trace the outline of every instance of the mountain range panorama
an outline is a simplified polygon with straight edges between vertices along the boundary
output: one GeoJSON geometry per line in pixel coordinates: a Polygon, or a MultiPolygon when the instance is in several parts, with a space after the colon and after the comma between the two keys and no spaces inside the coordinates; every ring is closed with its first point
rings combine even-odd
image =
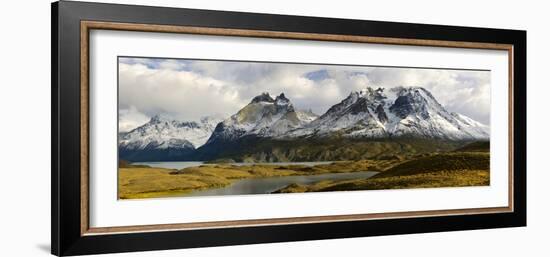
{"type": "Polygon", "coordinates": [[[451,142],[489,140],[489,127],[464,115],[447,111],[428,90],[422,87],[398,87],[389,89],[368,87],[360,91],[351,92],[346,98],[332,106],[320,116],[310,111],[301,111],[295,109],[290,99],[282,93],[274,98],[268,93],[263,93],[255,97],[245,106],[236,113],[225,119],[206,117],[199,122],[183,122],[156,116],[143,125],[119,136],[119,158],[132,161],[161,160],[205,160],[217,158],[232,157],[237,159],[259,154],[265,158],[273,158],[273,151],[282,151],[276,159],[326,159],[318,156],[300,157],[289,157],[289,153],[294,151],[297,146],[286,146],[285,142],[298,142],[329,141],[336,138],[351,141],[374,141],[387,140],[399,142],[402,138],[451,142]],[[259,150],[256,145],[267,145],[259,150]],[[253,151],[264,151],[258,154],[253,151]]]}

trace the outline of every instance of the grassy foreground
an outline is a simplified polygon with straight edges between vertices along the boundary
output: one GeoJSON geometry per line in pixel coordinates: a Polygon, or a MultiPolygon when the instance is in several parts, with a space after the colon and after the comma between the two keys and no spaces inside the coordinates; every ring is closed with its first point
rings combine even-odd
{"type": "Polygon", "coordinates": [[[443,153],[424,156],[402,162],[370,178],[364,179],[337,181],[324,181],[311,185],[305,185],[293,184],[277,191],[274,193],[316,192],[339,191],[368,190],[391,189],[418,188],[455,187],[472,186],[486,186],[490,185],[489,161],[489,152],[459,152],[457,153],[443,153]]]}
{"type": "Polygon", "coordinates": [[[368,179],[342,180],[334,181],[326,180],[310,185],[292,184],[273,193],[315,192],[389,189],[477,186],[486,186],[490,184],[489,167],[489,151],[459,152],[452,152],[425,154],[400,158],[392,158],[385,160],[374,160],[342,161],[312,166],[300,165],[267,165],[255,164],[240,166],[229,163],[215,164],[208,164],[178,170],[137,166],[125,163],[119,167],[119,199],[149,198],[173,196],[180,196],[190,192],[228,186],[236,180],[250,178],[304,175],[366,171],[379,171],[380,173],[368,179]]]}
{"type": "Polygon", "coordinates": [[[178,170],[140,166],[135,166],[125,163],[119,167],[118,191],[118,198],[123,199],[152,198],[158,197],[179,196],[197,190],[202,190],[227,186],[235,180],[249,178],[303,175],[312,175],[330,173],[337,173],[363,171],[377,171],[387,169],[400,162],[397,160],[362,160],[360,161],[349,161],[335,162],[328,164],[322,164],[314,166],[298,165],[265,165],[253,164],[244,166],[240,166],[229,164],[214,164],[204,165],[178,170]]]}
{"type": "Polygon", "coordinates": [[[407,176],[400,176],[380,178],[375,177],[367,179],[340,181],[323,181],[313,185],[305,185],[293,184],[286,187],[275,192],[276,193],[316,192],[343,191],[366,190],[395,189],[427,188],[448,187],[478,186],[489,185],[489,170],[455,170],[453,171],[446,171],[425,173],[407,176]]]}

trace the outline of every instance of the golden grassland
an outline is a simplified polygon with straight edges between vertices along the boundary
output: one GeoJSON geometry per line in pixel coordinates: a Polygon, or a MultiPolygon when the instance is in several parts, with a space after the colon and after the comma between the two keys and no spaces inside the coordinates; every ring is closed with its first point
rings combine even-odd
{"type": "Polygon", "coordinates": [[[322,181],[312,185],[305,185],[293,184],[277,191],[274,193],[313,192],[340,191],[367,190],[392,189],[417,188],[457,187],[470,186],[487,186],[490,184],[489,167],[489,152],[460,152],[458,153],[445,153],[428,155],[405,161],[391,167],[368,179],[363,179],[336,181],[322,181]]]}
{"type": "Polygon", "coordinates": [[[322,164],[314,166],[298,165],[267,165],[255,164],[240,166],[229,164],[210,164],[178,170],[140,166],[133,166],[127,163],[123,163],[119,169],[119,199],[130,199],[163,197],[181,195],[197,190],[202,190],[227,186],[235,180],[249,178],[303,175],[312,175],[330,173],[337,173],[363,171],[376,171],[386,169],[400,162],[396,160],[362,160],[360,161],[349,161],[335,162],[328,164],[322,164]]]}
{"type": "Polygon", "coordinates": [[[489,185],[489,170],[444,170],[444,171],[425,173],[405,176],[383,177],[374,177],[367,179],[363,179],[340,181],[322,181],[313,185],[305,185],[293,184],[286,187],[275,192],[276,193],[317,192],[342,191],[367,190],[394,189],[429,188],[446,187],[480,186],[489,185]]]}
{"type": "Polygon", "coordinates": [[[364,190],[414,188],[454,187],[471,186],[485,186],[490,184],[489,175],[489,152],[447,152],[379,160],[340,161],[312,166],[302,165],[270,165],[254,164],[241,166],[228,163],[220,164],[209,164],[177,170],[142,166],[135,166],[126,163],[119,168],[119,199],[151,198],[184,195],[196,190],[202,190],[227,186],[237,179],[302,175],[367,171],[379,171],[377,175],[367,179],[344,180],[332,181],[328,180],[309,185],[292,184],[273,193],[312,192],[364,190]]]}

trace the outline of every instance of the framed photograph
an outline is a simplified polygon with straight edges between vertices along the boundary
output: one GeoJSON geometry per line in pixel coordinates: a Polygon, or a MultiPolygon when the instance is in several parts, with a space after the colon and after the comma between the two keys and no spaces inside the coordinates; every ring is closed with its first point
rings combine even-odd
{"type": "Polygon", "coordinates": [[[262,14],[60,1],[52,4],[52,253],[56,255],[74,255],[384,235],[526,226],[526,31],[262,14]]]}

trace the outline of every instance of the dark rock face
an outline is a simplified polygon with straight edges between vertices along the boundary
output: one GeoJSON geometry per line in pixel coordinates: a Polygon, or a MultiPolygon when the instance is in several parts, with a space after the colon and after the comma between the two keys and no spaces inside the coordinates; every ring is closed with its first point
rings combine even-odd
{"type": "Polygon", "coordinates": [[[319,119],[321,120],[334,115],[336,113],[338,113],[342,111],[357,100],[359,96],[355,91],[354,93],[352,93],[346,98],[339,103],[332,106],[322,115],[321,115],[319,119]]]}
{"type": "Polygon", "coordinates": [[[242,130],[236,130],[231,127],[226,126],[223,122],[219,122],[207,142],[207,144],[218,141],[221,142],[232,140],[236,139],[242,136],[246,131],[242,130]]]}
{"type": "Polygon", "coordinates": [[[427,119],[430,117],[427,108],[427,103],[425,98],[421,96],[419,92],[417,91],[407,93],[398,97],[395,102],[390,108],[390,111],[402,119],[413,113],[415,113],[423,119],[427,119]]]}
{"type": "Polygon", "coordinates": [[[119,148],[119,159],[125,160],[133,162],[146,161],[180,161],[193,160],[194,148],[174,148],[152,149],[148,149],[136,150],[123,148],[119,148]]]}
{"type": "Polygon", "coordinates": [[[363,98],[360,98],[357,102],[352,105],[349,110],[351,114],[355,115],[368,111],[368,103],[367,99],[363,98]]]}
{"type": "Polygon", "coordinates": [[[411,100],[408,96],[399,96],[396,100],[394,104],[390,107],[390,111],[395,114],[402,119],[407,117],[414,109],[412,105],[411,100]]]}
{"type": "Polygon", "coordinates": [[[280,95],[276,97],[275,101],[278,101],[285,102],[285,103],[289,102],[289,101],[288,97],[287,99],[284,93],[281,93],[280,95]]]}
{"type": "Polygon", "coordinates": [[[166,161],[189,160],[193,158],[192,156],[195,150],[194,146],[189,142],[185,140],[179,139],[170,139],[167,143],[171,146],[159,149],[159,143],[151,143],[143,149],[136,148],[136,147],[130,144],[130,145],[119,147],[118,153],[119,155],[119,159],[135,162],[140,161],[166,161]]]}
{"type": "Polygon", "coordinates": [[[293,105],[291,104],[289,99],[285,97],[284,93],[281,93],[280,95],[276,97],[274,101],[275,103],[275,113],[272,114],[274,114],[282,112],[295,112],[293,105]]]}
{"type": "Polygon", "coordinates": [[[384,89],[383,88],[379,88],[375,90],[374,89],[373,96],[374,100],[381,101],[379,100],[383,100],[387,98],[384,93],[384,89]]]}
{"type": "MultiPolygon", "coordinates": [[[[263,102],[267,102],[272,103],[276,101],[269,95],[270,94],[265,92],[253,98],[251,102],[254,103],[263,102]]],[[[283,96],[284,98],[284,93],[283,96]]]]}
{"type": "Polygon", "coordinates": [[[375,112],[377,114],[379,121],[384,123],[388,121],[388,118],[385,112],[382,104],[379,104],[376,109],[375,112]]]}

